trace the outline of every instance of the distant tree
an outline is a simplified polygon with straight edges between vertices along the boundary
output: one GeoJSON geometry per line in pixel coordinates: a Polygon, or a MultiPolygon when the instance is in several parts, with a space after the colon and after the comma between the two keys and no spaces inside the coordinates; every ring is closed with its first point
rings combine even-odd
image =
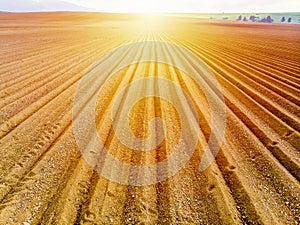
{"type": "Polygon", "coordinates": [[[288,18],[288,23],[291,23],[292,22],[292,18],[288,18]]]}
{"type": "Polygon", "coordinates": [[[246,15],[245,17],[244,15],[243,21],[247,21],[246,15]]]}
{"type": "Polygon", "coordinates": [[[241,21],[242,19],[242,15],[240,15],[237,20],[237,21],[241,21]]]}
{"type": "Polygon", "coordinates": [[[271,17],[272,16],[267,16],[266,22],[271,23],[273,21],[271,17]]]}
{"type": "Polygon", "coordinates": [[[255,17],[252,15],[251,17],[250,15],[249,21],[255,22],[253,21],[255,21],[255,17]]]}
{"type": "Polygon", "coordinates": [[[285,22],[285,17],[283,16],[281,20],[281,22],[285,22]]]}

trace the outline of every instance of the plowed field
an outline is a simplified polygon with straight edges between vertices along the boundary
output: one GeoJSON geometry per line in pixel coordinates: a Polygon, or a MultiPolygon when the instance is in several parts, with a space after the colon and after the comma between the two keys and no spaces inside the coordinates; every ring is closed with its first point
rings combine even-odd
{"type": "Polygon", "coordinates": [[[181,17],[88,13],[28,13],[24,14],[0,13],[0,224],[229,224],[300,224],[300,26],[288,24],[264,24],[205,20],[181,17]],[[102,150],[92,145],[95,135],[86,121],[74,123],[80,112],[83,116],[88,103],[83,101],[79,111],[73,109],[83,96],[95,97],[93,121],[99,138],[106,149],[102,150]],[[222,135],[222,123],[214,117],[214,111],[223,115],[224,134],[220,149],[208,155],[214,160],[203,170],[199,169],[199,164],[205,157],[207,146],[213,132],[215,142],[222,135]],[[175,162],[160,164],[172,156],[175,148],[181,145],[188,149],[189,138],[182,145],[181,132],[187,126],[191,140],[199,129],[193,152],[176,155],[175,162]],[[183,95],[177,90],[161,84],[161,80],[170,80],[184,91],[183,95]],[[209,76],[197,70],[198,59],[210,70],[209,76]],[[147,93],[148,97],[138,101],[127,111],[132,98],[147,93]],[[226,115],[211,106],[210,98],[219,106],[225,103],[226,115]],[[122,90],[136,81],[143,81],[134,89],[122,90]],[[191,76],[192,72],[203,81],[201,88],[191,76]],[[82,82],[86,74],[94,74],[94,80],[82,82]],[[134,168],[153,167],[151,174],[134,168]],[[118,137],[128,124],[131,132],[118,137]],[[121,162],[123,167],[116,167],[111,158],[121,162]],[[82,136],[85,147],[78,145],[78,139],[82,136]],[[163,131],[159,121],[155,117],[161,118],[164,122],[163,131]],[[168,96],[176,105],[165,99],[162,95],[168,96]],[[111,113],[114,106],[116,112],[114,119],[111,113]],[[176,165],[181,165],[179,170],[173,173],[176,165]],[[168,60],[173,66],[165,64],[162,60],[168,60]],[[125,46],[121,51],[113,52],[121,46],[125,46]],[[182,109],[183,119],[178,111],[178,107],[182,109]],[[164,131],[164,140],[158,140],[164,131]],[[182,67],[192,68],[183,72],[182,67]],[[192,53],[185,55],[182,49],[192,53]],[[135,145],[144,149],[134,149],[135,145]]]}

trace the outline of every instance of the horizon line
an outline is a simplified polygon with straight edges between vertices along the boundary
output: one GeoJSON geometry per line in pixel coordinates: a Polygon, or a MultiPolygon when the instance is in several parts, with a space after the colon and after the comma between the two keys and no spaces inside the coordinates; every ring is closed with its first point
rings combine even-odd
{"type": "Polygon", "coordinates": [[[13,13],[37,13],[56,12],[70,12],[89,13],[105,13],[124,14],[246,14],[257,13],[255,14],[262,13],[275,13],[273,14],[280,13],[299,13],[300,15],[300,11],[262,11],[244,12],[240,12],[236,11],[232,12],[185,12],[177,11],[179,12],[167,12],[169,11],[163,12],[141,12],[127,11],[129,12],[123,11],[103,11],[95,10],[97,11],[87,10],[46,10],[34,11],[36,10],[30,11],[31,10],[26,11],[22,11],[18,10],[14,11],[5,11],[0,10],[0,12],[13,13]]]}

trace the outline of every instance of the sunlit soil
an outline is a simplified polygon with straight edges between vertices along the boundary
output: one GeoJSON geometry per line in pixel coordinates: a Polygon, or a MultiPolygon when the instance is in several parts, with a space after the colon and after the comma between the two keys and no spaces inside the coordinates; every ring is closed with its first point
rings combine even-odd
{"type": "MultiPolygon", "coordinates": [[[[300,129],[300,25],[231,22],[151,15],[130,15],[83,13],[34,13],[20,14],[0,13],[0,202],[0,224],[158,224],[300,224],[300,175],[299,171],[300,129]],[[212,164],[205,171],[199,171],[199,166],[212,130],[211,109],[205,92],[189,76],[188,71],[181,71],[179,65],[169,66],[158,61],[138,63],[124,68],[112,75],[102,87],[95,106],[95,124],[97,133],[110,155],[119,161],[131,166],[142,166],[155,165],[171,156],[180,139],[180,132],[183,126],[175,106],[156,96],[141,100],[128,112],[131,134],[126,141],[130,141],[132,137],[143,139],[158,136],[159,129],[150,130],[149,123],[154,117],[161,117],[165,122],[165,139],[150,151],[137,151],[121,143],[113,129],[110,111],[116,94],[135,80],[151,77],[168,79],[180,86],[189,96],[194,106],[199,122],[193,124],[200,130],[199,139],[190,160],[174,175],[157,183],[145,186],[135,186],[120,184],[104,177],[83,158],[74,136],[73,105],[82,76],[91,71],[90,66],[108,52],[125,44],[152,41],[152,51],[139,47],[133,53],[106,57],[100,64],[107,64],[107,70],[98,74],[99,79],[127,58],[138,59],[145,54],[157,60],[161,55],[170,59],[178,57],[180,65],[193,64],[192,59],[169,47],[163,47],[157,43],[170,43],[187,49],[207,65],[220,86],[226,107],[226,129],[222,146],[212,164]]],[[[181,98],[153,82],[145,82],[135,94],[139,95],[150,89],[157,89],[157,93],[165,91],[184,107],[187,98],[181,98]]],[[[124,98],[117,107],[120,113],[131,97],[124,98]]],[[[108,159],[94,157],[109,168],[108,159]]],[[[122,180],[131,179],[127,173],[121,174],[122,180]]],[[[213,87],[210,83],[213,98],[218,98],[213,87]]],[[[171,171],[174,167],[167,165],[164,172],[171,171]]],[[[88,134],[89,128],[82,124],[83,131],[88,134]]],[[[112,170],[111,174],[118,176],[117,172],[112,170]]],[[[178,157],[178,163],[185,157],[178,157]]],[[[90,84],[91,90],[96,84],[90,84]]],[[[134,174],[141,177],[146,174],[134,174]]],[[[199,77],[206,77],[199,72],[199,77]]],[[[191,111],[185,107],[186,113],[191,111]]]]}

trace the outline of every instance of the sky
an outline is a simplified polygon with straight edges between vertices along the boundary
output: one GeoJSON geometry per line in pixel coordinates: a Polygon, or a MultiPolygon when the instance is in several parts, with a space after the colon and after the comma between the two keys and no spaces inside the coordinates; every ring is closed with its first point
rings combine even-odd
{"type": "Polygon", "coordinates": [[[0,0],[0,11],[51,11],[56,10],[93,11],[116,12],[133,12],[141,13],[164,12],[209,13],[218,13],[225,12],[225,13],[238,12],[300,12],[300,1],[296,0],[0,0]]]}

